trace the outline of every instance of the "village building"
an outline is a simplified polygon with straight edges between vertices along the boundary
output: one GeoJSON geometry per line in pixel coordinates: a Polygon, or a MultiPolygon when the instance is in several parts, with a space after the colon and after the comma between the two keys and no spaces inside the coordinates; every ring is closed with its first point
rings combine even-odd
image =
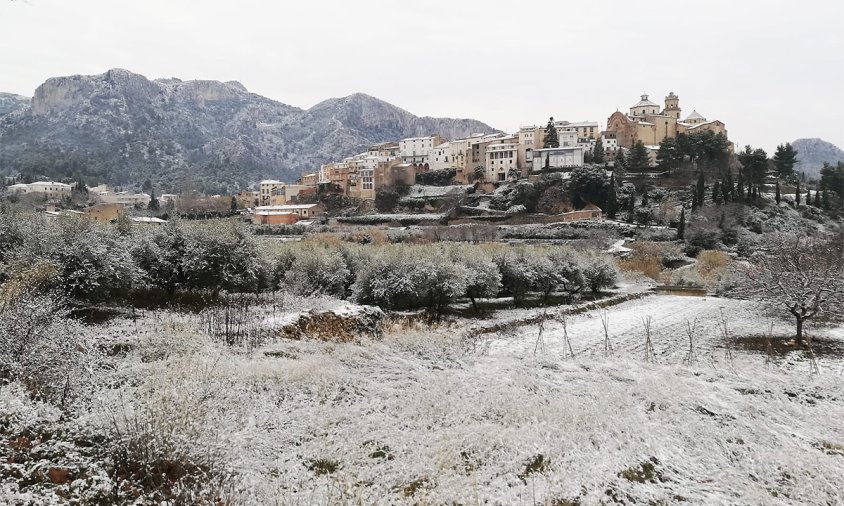
{"type": "Polygon", "coordinates": [[[557,170],[578,167],[583,165],[584,147],[571,146],[570,147],[546,148],[534,150],[532,172],[537,173],[542,172],[546,165],[552,170],[557,170]]]}
{"type": "Polygon", "coordinates": [[[6,188],[10,193],[23,194],[37,194],[42,195],[49,199],[59,199],[70,196],[72,191],[72,186],[64,183],[49,181],[40,181],[28,184],[20,183],[11,185],[6,188]]]}
{"type": "Polygon", "coordinates": [[[116,203],[100,203],[85,209],[84,213],[86,218],[98,223],[109,223],[116,220],[124,210],[124,206],[116,203]]]}
{"type": "Polygon", "coordinates": [[[96,195],[100,202],[110,204],[118,204],[126,207],[141,206],[147,206],[151,200],[151,195],[144,193],[134,193],[126,191],[117,192],[107,191],[103,191],[96,194],[96,195]]]}
{"type": "Polygon", "coordinates": [[[645,94],[641,95],[640,100],[630,108],[628,114],[617,111],[608,118],[606,130],[615,134],[619,147],[631,148],[638,140],[647,145],[657,145],[666,138],[676,138],[678,134],[696,132],[708,130],[727,135],[725,124],[719,120],[709,121],[695,111],[685,120],[681,120],[681,110],[678,96],[672,92],[665,97],[664,108],[649,100],[649,96],[645,94]]]}
{"type": "Polygon", "coordinates": [[[423,137],[407,138],[399,141],[399,155],[405,163],[410,163],[416,165],[417,169],[429,170],[430,166],[430,155],[433,148],[444,142],[438,133],[430,136],[423,137]]]}
{"type": "Polygon", "coordinates": [[[506,181],[511,170],[516,170],[521,174],[519,159],[519,150],[518,137],[514,136],[509,138],[501,139],[495,142],[488,144],[485,148],[485,173],[486,181],[491,182],[497,182],[506,181]]]}

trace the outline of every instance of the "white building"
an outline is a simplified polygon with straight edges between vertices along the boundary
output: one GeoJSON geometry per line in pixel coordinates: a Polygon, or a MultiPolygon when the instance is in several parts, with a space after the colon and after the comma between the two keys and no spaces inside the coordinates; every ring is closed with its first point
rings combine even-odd
{"type": "Polygon", "coordinates": [[[430,156],[432,149],[442,143],[442,138],[437,134],[425,137],[407,138],[399,141],[399,155],[405,163],[420,164],[424,164],[429,163],[430,156]]]}
{"type": "Polygon", "coordinates": [[[277,191],[279,187],[286,183],[280,181],[274,180],[262,180],[259,184],[259,202],[264,203],[269,203],[274,191],[277,191]]]}
{"type": "Polygon", "coordinates": [[[21,183],[12,185],[7,188],[10,193],[27,194],[40,194],[52,199],[60,198],[66,196],[70,196],[72,189],[72,185],[50,181],[40,181],[35,183],[25,184],[21,183]]]}
{"type": "Polygon", "coordinates": [[[151,195],[144,193],[131,193],[127,191],[119,192],[111,192],[107,191],[98,193],[97,196],[102,203],[111,204],[119,204],[128,207],[138,205],[148,205],[151,200],[151,195]]]}
{"type": "Polygon", "coordinates": [[[262,212],[289,213],[296,214],[298,218],[306,218],[313,217],[321,213],[323,208],[320,204],[297,204],[293,205],[282,205],[260,206],[255,209],[255,213],[262,212]]]}
{"type": "Polygon", "coordinates": [[[542,171],[546,164],[546,159],[550,169],[560,169],[578,167],[583,165],[583,155],[584,151],[583,147],[573,146],[571,147],[565,147],[541,149],[534,150],[533,163],[532,172],[537,173],[542,171]]]}
{"type": "Polygon", "coordinates": [[[456,168],[456,154],[452,152],[451,142],[443,142],[432,149],[429,156],[429,166],[430,170],[441,170],[451,168],[456,168]]]}
{"type": "Polygon", "coordinates": [[[519,144],[516,138],[510,138],[489,144],[485,150],[485,155],[486,181],[505,181],[511,169],[519,169],[519,144]]]}

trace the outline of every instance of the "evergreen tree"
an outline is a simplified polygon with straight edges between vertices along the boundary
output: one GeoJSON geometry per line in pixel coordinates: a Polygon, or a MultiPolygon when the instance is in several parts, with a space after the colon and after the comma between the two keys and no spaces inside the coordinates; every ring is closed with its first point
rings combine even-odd
{"type": "Polygon", "coordinates": [[[148,209],[152,211],[158,211],[160,208],[159,202],[155,195],[154,189],[151,189],[151,199],[148,206],[148,209]]]}
{"type": "Polygon", "coordinates": [[[684,239],[685,225],[685,208],[681,206],[681,212],[677,229],[677,239],[682,240],[684,239]]]}
{"type": "Polygon", "coordinates": [[[777,204],[780,204],[781,200],[780,186],[779,181],[776,182],[775,193],[775,200],[777,204]]]}
{"type": "Polygon", "coordinates": [[[712,194],[712,199],[714,203],[719,204],[722,202],[721,199],[721,190],[720,185],[721,187],[721,182],[716,180],[713,185],[712,194]]]}
{"type": "Polygon", "coordinates": [[[648,192],[647,186],[645,186],[643,190],[642,199],[641,203],[642,207],[646,207],[649,205],[649,201],[648,192]]]}
{"type": "Polygon", "coordinates": [[[744,177],[743,170],[739,169],[738,173],[736,186],[738,187],[736,189],[738,200],[743,201],[745,198],[744,192],[745,188],[744,183],[744,177]]]}
{"type": "Polygon", "coordinates": [[[559,148],[559,141],[557,131],[555,127],[553,116],[549,120],[545,131],[544,148],[559,148]]]}
{"type": "Polygon", "coordinates": [[[822,207],[821,206],[821,202],[820,198],[821,194],[820,190],[816,190],[815,194],[814,195],[814,203],[813,205],[818,208],[822,207]]]}
{"type": "Polygon", "coordinates": [[[704,207],[705,197],[705,181],[703,171],[699,171],[697,183],[696,188],[696,196],[699,207],[704,207]]]}
{"type": "Polygon", "coordinates": [[[662,170],[669,171],[678,167],[678,150],[675,138],[667,137],[660,143],[656,158],[657,167],[662,170]]]}
{"type": "Polygon", "coordinates": [[[648,168],[650,164],[650,159],[648,151],[643,142],[637,140],[632,149],[628,165],[630,170],[644,170],[648,168]]]}
{"type": "Polygon", "coordinates": [[[784,145],[781,144],[777,146],[775,154],[772,159],[777,173],[780,178],[787,179],[794,175],[794,166],[797,162],[797,152],[789,142],[784,145]]]}
{"type": "Polygon", "coordinates": [[[822,195],[823,207],[824,209],[829,210],[830,208],[830,203],[829,196],[827,188],[824,187],[822,191],[822,195]]]}
{"type": "Polygon", "coordinates": [[[550,171],[550,153],[546,154],[545,162],[542,171],[544,173],[549,173],[550,171]]]}
{"type": "Polygon", "coordinates": [[[593,155],[592,150],[586,150],[584,153],[584,160],[583,160],[585,164],[589,164],[593,163],[594,159],[593,155]]]}
{"type": "Polygon", "coordinates": [[[612,173],[610,179],[610,183],[606,207],[606,212],[607,216],[611,218],[615,218],[618,210],[618,206],[614,173],[612,173]]]}
{"type": "Polygon", "coordinates": [[[724,182],[722,185],[723,201],[726,202],[730,201],[734,199],[734,194],[735,190],[733,182],[732,172],[728,168],[724,182]]]}
{"type": "Polygon", "coordinates": [[[806,205],[812,205],[812,198],[811,191],[808,187],[807,189],[806,196],[806,205]]]}
{"type": "Polygon", "coordinates": [[[238,207],[238,205],[236,197],[234,195],[231,197],[231,201],[230,206],[231,211],[236,211],[238,207]]]}
{"type": "Polygon", "coordinates": [[[797,206],[799,206],[801,202],[800,187],[800,180],[798,179],[796,183],[795,198],[795,202],[797,206]]]}
{"type": "Polygon", "coordinates": [[[627,220],[630,224],[634,221],[635,209],[635,194],[631,194],[628,199],[627,204],[627,220]]]}
{"type": "Polygon", "coordinates": [[[605,153],[602,140],[602,137],[599,136],[596,140],[595,146],[592,151],[593,162],[597,164],[601,164],[605,163],[605,153]]]}
{"type": "Polygon", "coordinates": [[[624,148],[619,148],[618,152],[615,158],[614,167],[623,171],[627,170],[628,166],[626,158],[624,154],[624,148]]]}

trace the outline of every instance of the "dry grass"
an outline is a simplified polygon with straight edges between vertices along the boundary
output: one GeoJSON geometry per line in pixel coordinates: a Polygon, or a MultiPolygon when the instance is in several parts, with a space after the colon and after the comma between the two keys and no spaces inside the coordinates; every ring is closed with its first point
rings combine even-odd
{"type": "Polygon", "coordinates": [[[706,250],[698,254],[696,268],[701,277],[707,281],[720,278],[723,274],[726,268],[729,258],[724,252],[716,250],[706,250]]]}
{"type": "Polygon", "coordinates": [[[662,265],[658,259],[651,257],[638,256],[634,254],[630,258],[618,261],[618,266],[621,271],[626,272],[636,272],[641,273],[654,280],[659,281],[662,270],[662,265]]]}

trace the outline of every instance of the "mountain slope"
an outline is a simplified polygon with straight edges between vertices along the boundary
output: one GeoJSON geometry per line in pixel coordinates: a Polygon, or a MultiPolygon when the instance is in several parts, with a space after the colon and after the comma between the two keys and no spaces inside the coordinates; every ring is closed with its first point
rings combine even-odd
{"type": "Polygon", "coordinates": [[[10,113],[18,111],[26,108],[29,102],[29,98],[13,94],[0,92],[0,117],[10,113]]]}
{"type": "Polygon", "coordinates": [[[822,167],[825,161],[833,165],[840,161],[844,163],[844,151],[833,144],[818,138],[807,138],[795,140],[792,145],[798,152],[797,156],[798,160],[795,170],[799,172],[804,172],[809,178],[818,178],[822,167]]]}
{"type": "Polygon", "coordinates": [[[162,190],[177,190],[187,183],[213,193],[233,190],[265,177],[295,180],[302,171],[315,171],[320,164],[354,154],[374,143],[439,132],[446,137],[459,137],[475,132],[493,132],[491,127],[475,120],[419,117],[381,100],[362,94],[326,100],[305,111],[249,92],[239,82],[183,81],[176,78],[152,80],[125,70],[113,69],[101,75],[51,78],[37,89],[30,104],[13,108],[0,118],[0,172],[21,172],[54,177],[81,175],[90,181],[118,184],[138,184],[149,177],[162,190]]]}

